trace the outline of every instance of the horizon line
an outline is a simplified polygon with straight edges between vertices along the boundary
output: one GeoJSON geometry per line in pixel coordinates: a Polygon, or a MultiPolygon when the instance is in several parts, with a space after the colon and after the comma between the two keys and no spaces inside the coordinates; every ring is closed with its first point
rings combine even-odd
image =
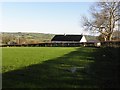
{"type": "Polygon", "coordinates": [[[86,34],[80,33],[76,34],[78,33],[44,33],[40,32],[42,33],[38,32],[0,32],[1,34],[4,33],[31,33],[44,34],[51,34],[62,35],[66,34],[67,35],[88,35],[95,36],[97,35],[86,34]]]}

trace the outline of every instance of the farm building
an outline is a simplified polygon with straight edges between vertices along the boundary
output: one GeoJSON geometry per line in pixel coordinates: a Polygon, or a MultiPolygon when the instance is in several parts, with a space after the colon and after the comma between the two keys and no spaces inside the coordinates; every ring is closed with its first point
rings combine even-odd
{"type": "Polygon", "coordinates": [[[56,35],[52,38],[51,42],[54,43],[79,43],[82,42],[80,43],[87,42],[86,37],[83,35],[56,35]]]}

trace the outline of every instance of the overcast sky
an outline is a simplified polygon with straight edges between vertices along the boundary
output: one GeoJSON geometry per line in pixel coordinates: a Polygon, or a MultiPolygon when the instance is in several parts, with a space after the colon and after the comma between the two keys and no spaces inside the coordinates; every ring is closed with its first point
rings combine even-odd
{"type": "Polygon", "coordinates": [[[47,33],[62,34],[66,33],[67,34],[79,34],[83,33],[84,34],[89,34],[86,32],[84,32],[81,26],[81,16],[87,15],[88,17],[89,15],[89,7],[95,2],[3,2],[0,5],[2,7],[1,11],[2,19],[2,27],[0,31],[5,32],[32,32],[47,33]]]}

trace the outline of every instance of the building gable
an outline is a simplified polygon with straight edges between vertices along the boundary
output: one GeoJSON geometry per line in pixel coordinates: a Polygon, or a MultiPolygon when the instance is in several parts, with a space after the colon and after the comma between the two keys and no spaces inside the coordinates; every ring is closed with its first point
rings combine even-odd
{"type": "Polygon", "coordinates": [[[87,41],[84,35],[83,35],[80,41],[81,42],[87,42],[87,41]]]}

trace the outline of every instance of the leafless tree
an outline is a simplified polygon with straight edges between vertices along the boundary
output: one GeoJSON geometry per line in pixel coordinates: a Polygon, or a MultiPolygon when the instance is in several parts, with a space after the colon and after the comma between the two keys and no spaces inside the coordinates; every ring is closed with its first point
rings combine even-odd
{"type": "Polygon", "coordinates": [[[111,2],[96,2],[95,5],[90,8],[90,12],[92,13],[90,13],[92,17],[93,18],[89,19],[88,18],[84,16],[82,19],[85,20],[81,23],[83,23],[83,26],[85,30],[96,31],[103,35],[104,37],[105,42],[106,40],[110,40],[112,39],[112,35],[114,31],[116,26],[118,23],[120,19],[120,1],[115,2],[115,1],[111,2]]]}

